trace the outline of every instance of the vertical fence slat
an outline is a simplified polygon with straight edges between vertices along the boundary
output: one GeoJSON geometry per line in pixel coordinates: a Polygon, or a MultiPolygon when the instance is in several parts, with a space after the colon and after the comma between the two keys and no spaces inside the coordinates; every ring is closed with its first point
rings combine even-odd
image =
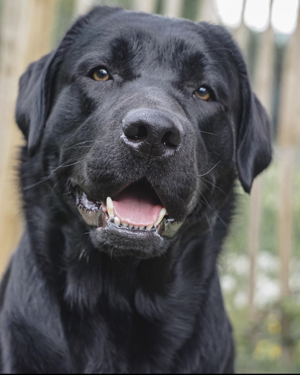
{"type": "Polygon", "coordinates": [[[2,38],[1,53],[0,86],[1,99],[0,108],[2,124],[1,137],[1,150],[2,156],[0,174],[0,242],[1,246],[0,259],[0,274],[3,270],[10,254],[18,241],[21,229],[21,206],[17,199],[17,181],[16,176],[18,147],[22,142],[22,137],[14,121],[14,112],[18,86],[18,80],[28,64],[49,51],[51,39],[51,31],[56,0],[29,0],[25,1],[13,0],[4,0],[2,28],[1,32],[2,38]]]}
{"type": "Polygon", "coordinates": [[[75,15],[80,16],[78,15],[83,15],[89,11],[95,4],[95,1],[93,0],[77,0],[75,4],[75,15]]]}
{"type": "MultiPolygon", "coordinates": [[[[280,252],[282,261],[281,268],[281,284],[282,296],[284,297],[288,294],[289,288],[288,284],[289,266],[290,260],[287,259],[287,254],[291,254],[291,236],[292,214],[292,203],[288,196],[292,193],[288,190],[292,185],[292,173],[291,169],[294,162],[294,151],[296,147],[300,145],[300,122],[299,111],[300,79],[299,66],[300,52],[299,48],[300,42],[300,23],[298,22],[298,26],[289,43],[285,63],[281,99],[281,106],[279,128],[279,148],[280,173],[282,181],[280,194],[281,198],[281,208],[279,214],[279,236],[280,252]]],[[[300,6],[299,8],[298,20],[300,19],[300,6]]]]}
{"type": "Polygon", "coordinates": [[[251,193],[250,208],[250,216],[249,237],[248,242],[249,264],[249,294],[248,298],[249,312],[250,321],[255,321],[256,315],[255,297],[256,285],[256,279],[257,257],[259,250],[260,238],[261,210],[262,197],[261,190],[261,180],[262,179],[258,178],[254,181],[251,193]]]}
{"type": "Polygon", "coordinates": [[[198,8],[197,21],[203,21],[215,23],[219,23],[215,2],[214,0],[200,0],[198,8]]]}
{"type": "MultiPolygon", "coordinates": [[[[248,243],[249,261],[249,296],[248,300],[249,308],[250,320],[255,322],[256,314],[255,298],[256,282],[256,269],[257,257],[260,247],[260,224],[262,220],[262,176],[258,176],[253,185],[250,201],[250,214],[249,237],[248,243]]],[[[266,109],[269,115],[271,114],[272,98],[272,92],[274,76],[273,72],[274,60],[274,35],[270,22],[269,27],[263,34],[260,42],[257,66],[255,70],[254,85],[254,89],[258,97],[266,109]]],[[[270,8],[270,12],[271,14],[272,3],[271,1],[270,8]]]]}
{"type": "Polygon", "coordinates": [[[249,34],[249,30],[245,24],[244,19],[245,10],[246,4],[246,0],[243,0],[243,3],[241,15],[241,22],[239,27],[234,31],[234,35],[235,39],[238,43],[241,48],[244,57],[246,62],[248,61],[247,42],[248,42],[249,34]]]}
{"type": "Polygon", "coordinates": [[[16,2],[11,1],[6,1],[3,5],[3,11],[1,37],[0,93],[1,97],[0,104],[1,119],[0,134],[1,157],[0,170],[0,242],[1,246],[0,257],[0,273],[2,274],[12,249],[16,245],[21,231],[18,214],[18,206],[21,202],[17,202],[17,189],[14,185],[15,178],[12,169],[17,165],[13,161],[16,155],[14,148],[16,145],[21,144],[21,135],[13,123],[14,106],[17,90],[17,79],[13,76],[21,73],[20,62],[16,57],[16,51],[23,47],[19,43],[22,36],[26,31],[24,19],[27,17],[27,6],[24,1],[19,4],[18,10],[16,2]],[[15,35],[17,31],[18,35],[16,39],[15,35]],[[6,202],[10,200],[9,206],[6,202]]]}
{"type": "Polygon", "coordinates": [[[144,1],[138,0],[134,0],[133,3],[133,10],[138,11],[149,13],[153,13],[155,11],[157,3],[157,0],[142,0],[144,1]]]}
{"type": "MultiPolygon", "coordinates": [[[[300,125],[299,108],[300,86],[300,76],[299,67],[300,51],[299,47],[300,43],[300,8],[299,6],[297,29],[290,39],[285,59],[279,118],[279,172],[280,180],[279,199],[280,203],[278,224],[279,228],[280,276],[281,292],[281,297],[283,301],[290,295],[290,286],[289,282],[290,272],[290,265],[292,257],[292,236],[293,214],[292,189],[294,164],[295,160],[295,150],[300,144],[300,125]]],[[[282,334],[283,356],[286,364],[290,362],[292,355],[291,347],[289,342],[290,334],[290,325],[289,318],[283,310],[282,319],[282,334]]]]}
{"type": "Polygon", "coordinates": [[[171,17],[180,17],[183,8],[183,4],[184,4],[183,0],[164,0],[163,14],[166,16],[171,17]]]}
{"type": "Polygon", "coordinates": [[[281,293],[282,297],[287,297],[290,293],[289,279],[290,269],[290,264],[292,249],[292,217],[293,213],[292,206],[292,183],[293,175],[294,153],[292,149],[286,148],[280,155],[280,194],[279,199],[280,203],[279,214],[280,219],[279,230],[280,263],[281,263],[280,277],[281,285],[281,293]]]}

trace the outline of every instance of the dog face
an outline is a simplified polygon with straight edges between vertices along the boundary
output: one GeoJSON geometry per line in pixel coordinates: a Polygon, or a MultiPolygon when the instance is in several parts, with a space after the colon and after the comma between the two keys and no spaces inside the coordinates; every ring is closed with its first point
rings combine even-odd
{"type": "Polygon", "coordinates": [[[48,208],[49,216],[59,214],[61,225],[71,226],[76,233],[87,234],[92,247],[116,255],[135,255],[139,257],[150,257],[163,254],[178,237],[196,230],[201,232],[216,216],[232,188],[237,171],[244,189],[249,192],[255,176],[268,166],[271,158],[269,127],[266,114],[250,88],[244,63],[239,51],[229,34],[222,27],[130,12],[117,8],[99,7],[75,23],[56,50],[30,66],[21,79],[16,116],[18,124],[27,139],[30,163],[34,163],[37,184],[42,179],[46,185],[40,198],[48,208]],[[55,195],[55,206],[49,207],[50,195],[55,195]]]}

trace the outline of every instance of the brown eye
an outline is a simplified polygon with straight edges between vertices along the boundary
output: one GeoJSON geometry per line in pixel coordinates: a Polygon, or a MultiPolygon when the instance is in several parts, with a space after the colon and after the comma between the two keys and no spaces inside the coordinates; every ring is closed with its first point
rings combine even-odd
{"type": "Polygon", "coordinates": [[[92,76],[95,81],[106,81],[110,79],[110,76],[108,72],[105,68],[101,68],[94,71],[93,76],[92,76]]]}
{"type": "Polygon", "coordinates": [[[210,90],[205,87],[200,87],[199,89],[195,91],[195,96],[205,101],[210,101],[212,100],[212,96],[210,92],[210,90]]]}

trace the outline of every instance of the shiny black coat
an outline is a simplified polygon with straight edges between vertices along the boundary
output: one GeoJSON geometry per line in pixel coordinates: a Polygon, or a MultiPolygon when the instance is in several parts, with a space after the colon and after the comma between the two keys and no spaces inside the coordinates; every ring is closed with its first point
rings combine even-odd
{"type": "Polygon", "coordinates": [[[237,176],[246,191],[250,192],[253,180],[271,161],[271,151],[268,119],[261,105],[251,90],[243,58],[228,32],[222,27],[125,11],[119,8],[98,7],[75,23],[55,51],[32,64],[21,78],[15,118],[28,143],[22,150],[20,174],[26,224],[23,237],[13,257],[1,284],[1,366],[4,373],[230,373],[234,371],[234,348],[230,323],[225,312],[216,265],[230,222],[234,205],[234,186],[237,176]],[[184,223],[174,238],[124,239],[109,232],[101,237],[86,225],[76,207],[70,181],[75,179],[93,196],[102,197],[112,196],[130,182],[145,178],[155,189],[171,215],[184,223]],[[120,139],[122,121],[131,110],[141,108],[163,111],[167,117],[181,119],[181,148],[170,157],[151,154],[145,158],[133,152],[120,139]],[[98,66],[105,66],[113,78],[106,82],[94,82],[90,74],[98,66]],[[209,89],[212,101],[203,101],[194,94],[201,86],[209,89]]]}

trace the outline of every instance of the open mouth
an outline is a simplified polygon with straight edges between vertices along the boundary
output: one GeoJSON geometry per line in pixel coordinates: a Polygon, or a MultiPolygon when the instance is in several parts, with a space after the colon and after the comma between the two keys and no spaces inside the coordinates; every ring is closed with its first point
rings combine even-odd
{"type": "Polygon", "coordinates": [[[167,210],[163,205],[155,191],[148,181],[142,180],[129,185],[114,197],[107,197],[105,201],[96,201],[90,198],[82,189],[76,188],[76,202],[78,210],[85,221],[88,225],[99,229],[112,226],[120,231],[124,230],[139,234],[153,232],[163,236],[172,237],[176,234],[182,223],[177,221],[173,218],[169,217],[167,210]]]}

